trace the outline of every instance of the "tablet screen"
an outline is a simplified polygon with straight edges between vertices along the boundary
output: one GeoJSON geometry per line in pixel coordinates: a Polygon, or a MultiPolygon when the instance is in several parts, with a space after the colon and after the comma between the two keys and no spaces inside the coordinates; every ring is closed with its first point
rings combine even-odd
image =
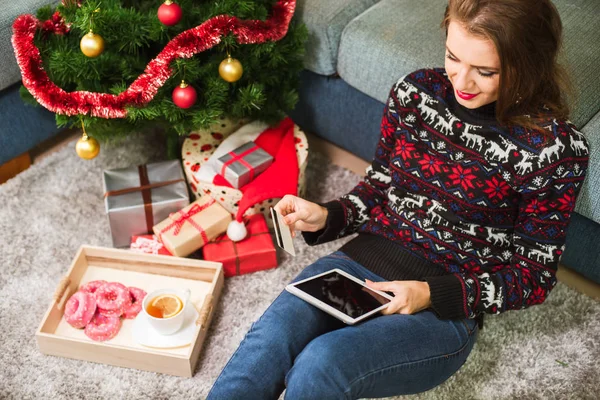
{"type": "Polygon", "coordinates": [[[293,286],[309,294],[324,303],[347,315],[352,318],[357,318],[391,301],[362,285],[334,271],[332,272],[293,286]]]}

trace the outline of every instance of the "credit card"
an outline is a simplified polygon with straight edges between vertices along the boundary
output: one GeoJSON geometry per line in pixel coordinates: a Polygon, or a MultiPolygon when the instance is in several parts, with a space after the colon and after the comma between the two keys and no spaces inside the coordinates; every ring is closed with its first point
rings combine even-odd
{"type": "Polygon", "coordinates": [[[295,257],[295,251],[293,243],[293,239],[291,234],[291,230],[289,226],[285,224],[283,216],[279,213],[272,207],[270,209],[273,222],[277,245],[285,251],[295,257]]]}

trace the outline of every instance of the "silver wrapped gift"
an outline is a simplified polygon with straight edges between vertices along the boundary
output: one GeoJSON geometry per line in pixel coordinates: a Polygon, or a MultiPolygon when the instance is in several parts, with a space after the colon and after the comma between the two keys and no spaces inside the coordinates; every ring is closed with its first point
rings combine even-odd
{"type": "Polygon", "coordinates": [[[217,159],[217,165],[220,173],[233,187],[238,189],[251,182],[257,176],[268,168],[273,162],[273,157],[253,142],[249,142],[222,156],[217,159]]]}
{"type": "Polygon", "coordinates": [[[174,160],[103,171],[103,177],[106,212],[108,216],[114,247],[129,247],[132,235],[142,235],[151,232],[154,225],[168,218],[169,214],[174,213],[189,205],[189,196],[180,161],[174,160]]]}

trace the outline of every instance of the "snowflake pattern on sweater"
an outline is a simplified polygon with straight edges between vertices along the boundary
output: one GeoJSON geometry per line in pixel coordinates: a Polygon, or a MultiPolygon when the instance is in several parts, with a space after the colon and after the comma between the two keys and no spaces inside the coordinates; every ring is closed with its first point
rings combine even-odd
{"type": "MultiPolygon", "coordinates": [[[[473,318],[483,312],[498,313],[542,303],[556,283],[555,275],[560,257],[565,247],[566,232],[588,165],[589,148],[585,137],[568,121],[549,120],[543,127],[553,138],[549,143],[541,133],[521,127],[501,127],[494,120],[473,122],[457,116],[453,90],[444,69],[428,69],[414,72],[399,80],[391,90],[381,124],[381,135],[373,162],[367,169],[365,179],[338,201],[344,209],[345,225],[338,237],[357,232],[381,235],[400,244],[412,252],[444,268],[450,279],[458,279],[462,288],[463,316],[473,318]]],[[[437,302],[432,293],[433,307],[437,302]]]]}

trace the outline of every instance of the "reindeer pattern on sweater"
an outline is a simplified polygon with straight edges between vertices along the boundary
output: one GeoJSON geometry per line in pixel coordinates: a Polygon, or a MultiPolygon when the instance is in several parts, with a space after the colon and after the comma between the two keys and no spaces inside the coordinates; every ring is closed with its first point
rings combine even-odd
{"type": "Polygon", "coordinates": [[[481,312],[496,313],[542,303],[556,282],[555,272],[564,246],[569,221],[587,169],[589,149],[586,139],[569,121],[548,120],[542,127],[551,139],[536,131],[517,126],[503,127],[493,120],[465,118],[457,115],[453,89],[443,68],[416,71],[399,80],[390,91],[381,125],[381,135],[373,162],[367,170],[364,181],[340,199],[346,218],[340,237],[357,231],[384,236],[445,269],[460,281],[463,292],[465,316],[473,318],[481,312]]]}

